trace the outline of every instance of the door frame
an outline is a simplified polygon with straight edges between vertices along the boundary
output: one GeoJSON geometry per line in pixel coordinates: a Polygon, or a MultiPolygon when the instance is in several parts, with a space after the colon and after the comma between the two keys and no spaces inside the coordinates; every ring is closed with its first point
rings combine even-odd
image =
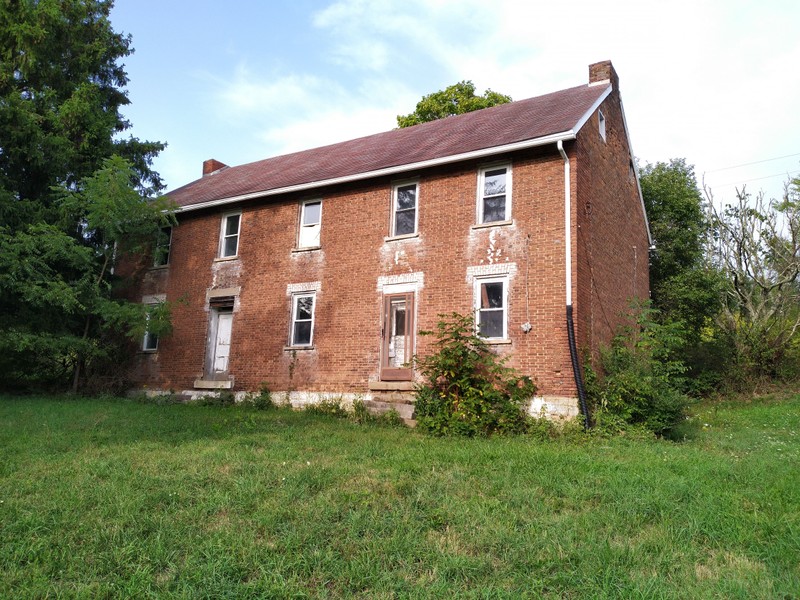
{"type": "Polygon", "coordinates": [[[226,297],[219,299],[214,299],[210,304],[210,315],[209,320],[208,335],[206,343],[206,358],[204,367],[205,379],[214,380],[227,380],[230,368],[230,355],[229,353],[227,369],[219,372],[215,371],[216,353],[219,329],[218,328],[220,314],[229,314],[231,319],[231,337],[232,339],[234,303],[232,297],[226,297]]]}
{"type": "Polygon", "coordinates": [[[392,302],[402,298],[405,302],[404,349],[408,349],[408,356],[413,357],[416,339],[415,332],[415,292],[384,292],[382,303],[381,328],[380,381],[413,381],[413,366],[409,361],[409,367],[389,367],[391,330],[392,324],[391,319],[392,313],[391,308],[392,302]]]}

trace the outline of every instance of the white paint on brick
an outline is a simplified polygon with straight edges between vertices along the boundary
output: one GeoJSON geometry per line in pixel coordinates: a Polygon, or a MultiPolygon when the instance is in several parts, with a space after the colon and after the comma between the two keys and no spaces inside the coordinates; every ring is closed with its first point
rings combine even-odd
{"type": "Polygon", "coordinates": [[[580,412],[577,398],[550,396],[536,397],[532,399],[528,411],[533,416],[540,416],[544,414],[547,418],[554,419],[572,419],[578,417],[580,412]]]}
{"type": "Polygon", "coordinates": [[[166,294],[154,294],[152,295],[146,295],[142,296],[141,304],[156,304],[161,303],[166,301],[166,294]]]}
{"type": "Polygon", "coordinates": [[[497,275],[505,275],[514,276],[517,271],[517,266],[516,262],[507,262],[503,263],[496,263],[485,265],[467,266],[467,274],[466,278],[468,283],[472,283],[475,277],[479,277],[497,275]]]}
{"type": "Polygon", "coordinates": [[[290,296],[295,293],[302,292],[309,292],[313,291],[316,292],[320,291],[321,287],[321,281],[314,281],[316,282],[296,283],[287,285],[287,290],[286,295],[290,296]]]}
{"type": "MultiPolygon", "coordinates": [[[[338,402],[344,409],[352,409],[355,400],[364,399],[364,394],[332,392],[288,391],[271,391],[270,394],[272,401],[277,404],[289,404],[296,409],[301,409],[307,406],[318,404],[322,402],[338,402]]],[[[242,397],[237,396],[237,402],[245,397],[245,393],[241,391],[242,397]]]]}
{"type": "Polygon", "coordinates": [[[418,272],[406,273],[394,275],[378,276],[377,289],[380,292],[392,293],[406,291],[405,289],[398,289],[405,284],[409,288],[408,284],[412,284],[407,291],[415,291],[424,287],[424,273],[420,271],[418,272]]]}

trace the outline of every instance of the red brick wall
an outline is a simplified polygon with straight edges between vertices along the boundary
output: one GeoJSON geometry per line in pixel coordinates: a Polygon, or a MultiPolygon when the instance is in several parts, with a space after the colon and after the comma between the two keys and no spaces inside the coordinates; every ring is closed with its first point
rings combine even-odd
{"type": "Polygon", "coordinates": [[[600,346],[608,344],[625,318],[633,298],[649,298],[649,241],[637,184],[631,163],[632,156],[627,139],[618,91],[614,91],[599,107],[606,119],[606,141],[600,136],[597,112],[592,116],[580,131],[574,147],[577,193],[574,213],[577,220],[577,247],[576,266],[580,285],[577,291],[575,306],[579,345],[583,351],[590,349],[595,356],[600,346]]]}

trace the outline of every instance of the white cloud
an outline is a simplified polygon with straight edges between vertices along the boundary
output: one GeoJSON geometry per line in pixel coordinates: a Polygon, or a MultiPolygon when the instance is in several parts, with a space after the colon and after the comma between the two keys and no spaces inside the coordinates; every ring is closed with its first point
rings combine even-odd
{"type": "Polygon", "coordinates": [[[652,161],[683,157],[697,166],[698,176],[707,170],[714,185],[799,168],[796,158],[763,165],[765,171],[750,169],[715,171],[723,167],[800,152],[800,80],[794,74],[800,61],[800,42],[794,30],[800,16],[800,5],[781,1],[754,3],[743,0],[620,0],[610,3],[582,0],[568,4],[507,0],[337,0],[293,26],[315,44],[303,62],[288,48],[285,56],[271,57],[272,67],[264,67],[265,58],[249,54],[233,72],[213,80],[216,113],[203,120],[224,123],[215,145],[230,144],[227,155],[252,160],[390,129],[397,114],[410,112],[421,96],[463,79],[472,79],[480,92],[488,88],[520,99],[587,82],[589,63],[610,58],[618,71],[633,144],[639,158],[652,161]]]}

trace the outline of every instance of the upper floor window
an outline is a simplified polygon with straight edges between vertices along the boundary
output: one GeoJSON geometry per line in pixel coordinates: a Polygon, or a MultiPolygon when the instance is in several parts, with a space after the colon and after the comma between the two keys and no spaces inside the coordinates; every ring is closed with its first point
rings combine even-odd
{"type": "Polygon", "coordinates": [[[509,165],[482,168],[479,173],[478,192],[478,224],[507,221],[511,219],[511,170],[509,165]]]}
{"type": "Polygon", "coordinates": [[[507,297],[508,279],[504,277],[498,278],[480,278],[475,280],[474,298],[478,335],[490,339],[507,339],[507,333],[508,314],[507,297]]]}
{"type": "Polygon", "coordinates": [[[238,255],[239,235],[240,231],[241,213],[240,212],[223,215],[221,228],[220,247],[219,257],[223,258],[234,257],[238,255]]]}
{"type": "Polygon", "coordinates": [[[606,139],[606,119],[602,111],[598,110],[598,117],[599,131],[600,135],[605,142],[606,139]]]}
{"type": "Polygon", "coordinates": [[[290,337],[290,346],[311,346],[313,339],[314,307],[315,301],[315,294],[306,292],[292,295],[292,325],[290,337]]]}
{"type": "Polygon", "coordinates": [[[156,267],[165,266],[169,264],[171,244],[172,228],[168,226],[160,229],[157,235],[154,251],[154,261],[153,265],[156,267]]]}
{"type": "Polygon", "coordinates": [[[303,202],[301,206],[300,227],[298,239],[298,248],[304,248],[316,247],[320,246],[321,216],[321,201],[318,200],[303,202]]]}
{"type": "Polygon", "coordinates": [[[406,183],[393,186],[393,199],[392,236],[398,236],[414,234],[417,232],[417,207],[418,187],[418,183],[406,183]]]}

